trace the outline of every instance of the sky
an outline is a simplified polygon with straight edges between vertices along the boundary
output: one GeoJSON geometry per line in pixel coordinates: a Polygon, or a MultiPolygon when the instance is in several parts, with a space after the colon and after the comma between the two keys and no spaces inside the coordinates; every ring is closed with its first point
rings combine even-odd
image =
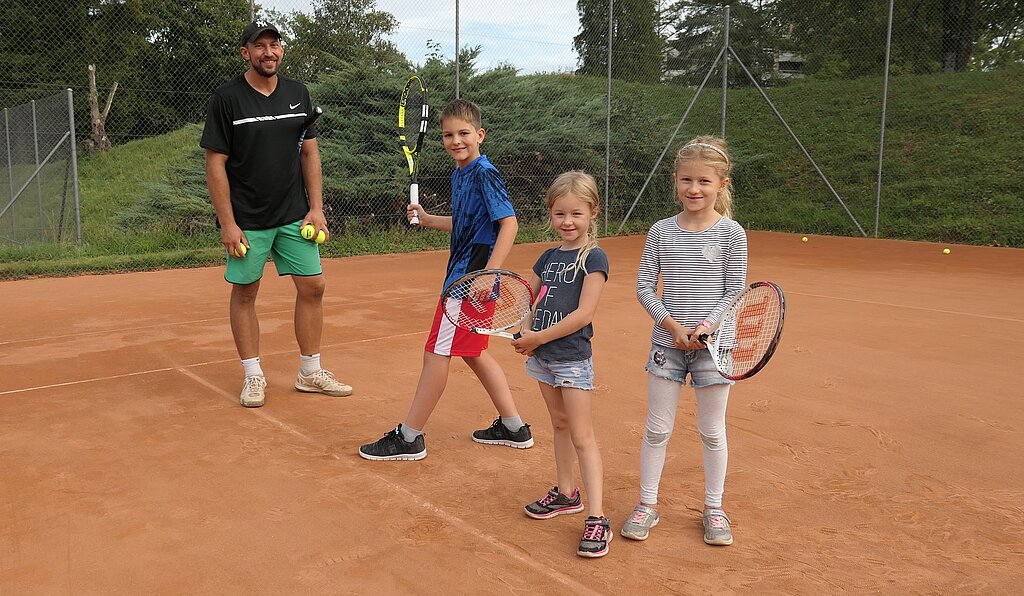
{"type": "MultiPolygon", "coordinates": [[[[523,73],[572,71],[576,66],[576,57],[572,47],[572,38],[578,33],[579,21],[575,0],[518,0],[514,2],[502,2],[478,0],[459,0],[460,42],[461,47],[481,46],[482,50],[477,62],[478,68],[485,70],[503,64],[511,64],[523,73]]],[[[391,39],[414,64],[423,64],[429,51],[427,40],[441,43],[440,51],[448,60],[454,57],[455,35],[455,0],[377,0],[377,9],[393,14],[400,23],[391,39]]],[[[278,10],[311,12],[309,0],[262,0],[261,4],[278,10]]]]}

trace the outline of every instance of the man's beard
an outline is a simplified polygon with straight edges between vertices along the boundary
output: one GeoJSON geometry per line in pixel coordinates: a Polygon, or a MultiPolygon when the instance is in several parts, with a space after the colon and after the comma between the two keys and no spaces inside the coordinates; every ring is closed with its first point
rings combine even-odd
{"type": "Polygon", "coordinates": [[[277,74],[277,62],[274,62],[274,71],[269,71],[264,67],[262,62],[256,62],[253,66],[254,70],[261,76],[267,78],[271,78],[277,74]]]}

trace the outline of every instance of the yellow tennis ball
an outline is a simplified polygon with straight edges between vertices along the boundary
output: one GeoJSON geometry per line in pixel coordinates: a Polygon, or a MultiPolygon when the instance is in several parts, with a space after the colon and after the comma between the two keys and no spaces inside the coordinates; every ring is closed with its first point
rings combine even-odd
{"type": "Polygon", "coordinates": [[[301,228],[300,233],[303,238],[311,241],[316,233],[316,227],[312,224],[307,224],[301,228]]]}
{"type": "Polygon", "coordinates": [[[241,258],[245,256],[247,252],[247,247],[243,244],[239,243],[239,248],[234,251],[234,258],[241,258]]]}
{"type": "Polygon", "coordinates": [[[808,242],[808,237],[804,236],[801,239],[802,242],[808,242]]]}
{"type": "Polygon", "coordinates": [[[943,254],[950,254],[951,250],[948,248],[944,248],[943,250],[943,254]]]}
{"type": "Polygon", "coordinates": [[[326,239],[326,235],[324,231],[320,230],[317,235],[315,240],[318,244],[322,244],[324,243],[326,239]]]}

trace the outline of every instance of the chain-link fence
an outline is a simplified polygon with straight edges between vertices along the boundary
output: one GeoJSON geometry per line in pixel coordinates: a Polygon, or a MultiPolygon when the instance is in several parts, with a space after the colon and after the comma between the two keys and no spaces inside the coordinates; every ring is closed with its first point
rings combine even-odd
{"type": "Polygon", "coordinates": [[[9,108],[4,108],[0,140],[3,150],[0,154],[0,171],[6,184],[0,195],[0,244],[81,242],[81,237],[72,94],[68,91],[9,108]]]}
{"type": "MultiPolygon", "coordinates": [[[[670,178],[677,147],[698,134],[725,135],[734,158],[735,218],[751,229],[1023,246],[1024,238],[1022,162],[1024,86],[1024,9],[1019,2],[878,2],[789,0],[726,2],[726,6],[652,0],[552,0],[505,5],[447,0],[275,0],[262,5],[243,0],[54,3],[48,10],[17,0],[1,9],[0,45],[14,66],[0,81],[0,106],[15,106],[72,87],[81,159],[82,243],[55,250],[0,243],[0,278],[47,272],[189,266],[223,259],[206,190],[198,139],[210,91],[247,67],[238,52],[240,30],[253,16],[277,23],[285,37],[284,73],[307,83],[325,114],[318,124],[332,242],[325,246],[327,256],[447,246],[443,235],[408,229],[402,216],[408,178],[396,131],[397,98],[407,76],[416,71],[429,83],[434,113],[457,94],[481,105],[487,136],[482,149],[502,171],[521,220],[521,240],[545,238],[542,197],[547,184],[563,170],[582,169],[599,179],[605,202],[601,233],[638,233],[676,210],[670,178]],[[99,130],[95,122],[109,98],[111,108],[99,130]],[[88,85],[89,64],[96,65],[96,88],[88,85]],[[98,130],[104,133],[113,147],[103,152],[98,130]]],[[[444,152],[436,119],[422,154],[421,196],[428,209],[445,212],[453,163],[444,152]]],[[[13,237],[7,219],[0,237],[13,237]]]]}

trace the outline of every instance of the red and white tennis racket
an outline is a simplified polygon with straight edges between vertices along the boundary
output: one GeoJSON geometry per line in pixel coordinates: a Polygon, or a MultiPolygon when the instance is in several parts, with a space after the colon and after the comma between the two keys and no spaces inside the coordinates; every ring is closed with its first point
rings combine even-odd
{"type": "MultiPolygon", "coordinates": [[[[533,291],[528,281],[513,271],[499,269],[486,269],[468,273],[451,284],[444,294],[445,315],[453,325],[477,334],[502,336],[511,339],[518,339],[521,333],[508,331],[519,326],[530,316],[535,303],[533,291]]],[[[545,293],[542,287],[541,296],[545,293]]]]}
{"type": "Polygon", "coordinates": [[[772,356],[779,342],[784,322],[786,306],[783,292],[775,283],[760,281],[751,284],[732,301],[716,325],[697,339],[705,343],[720,373],[727,379],[738,380],[750,378],[764,367],[772,356]]]}

